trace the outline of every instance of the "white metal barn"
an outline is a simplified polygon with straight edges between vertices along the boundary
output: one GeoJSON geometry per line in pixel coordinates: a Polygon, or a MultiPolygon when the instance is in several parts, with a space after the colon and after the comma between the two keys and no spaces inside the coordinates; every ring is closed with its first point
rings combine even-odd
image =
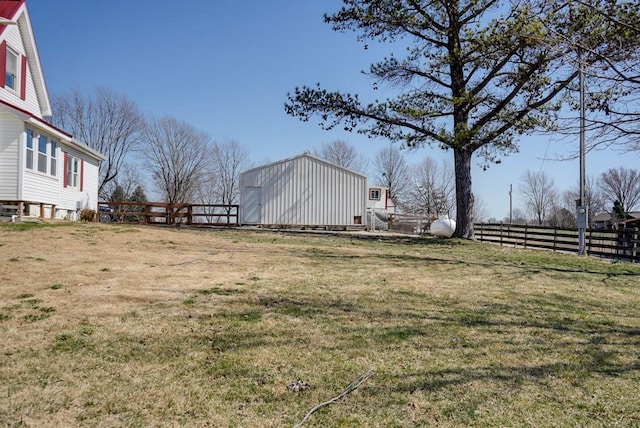
{"type": "Polygon", "coordinates": [[[340,226],[363,225],[366,214],[367,180],[365,175],[336,165],[314,156],[304,152],[304,154],[245,171],[240,176],[240,223],[247,225],[301,226],[340,226]]]}

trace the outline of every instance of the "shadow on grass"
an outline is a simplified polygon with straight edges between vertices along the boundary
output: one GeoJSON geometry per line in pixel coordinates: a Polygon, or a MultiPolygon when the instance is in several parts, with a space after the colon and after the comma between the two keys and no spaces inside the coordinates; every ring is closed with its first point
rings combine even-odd
{"type": "MultiPolygon", "coordinates": [[[[525,260],[491,259],[491,256],[483,256],[483,261],[456,254],[452,254],[448,256],[419,255],[411,254],[386,254],[382,252],[375,254],[368,254],[364,255],[331,251],[326,249],[318,250],[313,248],[302,255],[312,258],[321,258],[352,263],[358,263],[365,260],[378,260],[382,263],[389,262],[402,267],[407,264],[418,264],[424,266],[435,263],[443,265],[470,267],[476,266],[486,268],[507,267],[521,271],[523,275],[551,272],[567,274],[581,274],[604,275],[603,282],[616,277],[636,277],[640,275],[640,271],[634,267],[615,265],[605,265],[599,270],[582,266],[565,266],[548,264],[546,259],[540,260],[525,260]]],[[[452,247],[452,244],[442,244],[440,245],[452,247]]]]}
{"type": "Polygon", "coordinates": [[[610,362],[604,362],[599,358],[594,358],[594,362],[584,364],[558,363],[529,366],[488,366],[473,368],[436,370],[427,372],[409,372],[393,377],[391,383],[393,392],[414,393],[418,391],[433,391],[471,383],[475,381],[494,381],[518,385],[528,381],[532,382],[549,381],[559,378],[571,378],[574,382],[579,383],[584,379],[586,373],[596,373],[614,377],[629,372],[635,372],[640,370],[640,363],[618,364],[610,362]]]}

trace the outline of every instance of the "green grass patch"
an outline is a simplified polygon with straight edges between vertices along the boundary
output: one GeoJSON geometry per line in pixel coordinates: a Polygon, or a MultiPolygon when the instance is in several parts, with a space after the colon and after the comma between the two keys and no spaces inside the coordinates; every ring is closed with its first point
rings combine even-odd
{"type": "Polygon", "coordinates": [[[77,337],[71,334],[65,334],[60,334],[55,337],[54,343],[50,347],[51,352],[59,352],[74,353],[87,350],[89,349],[93,349],[93,346],[82,337],[77,337]]]}
{"type": "Polygon", "coordinates": [[[227,296],[244,293],[244,290],[234,289],[230,289],[218,287],[213,287],[206,289],[198,290],[197,293],[201,295],[212,295],[227,296]]]}
{"type": "Polygon", "coordinates": [[[50,313],[42,313],[38,314],[27,314],[23,316],[23,320],[28,323],[37,322],[43,320],[44,320],[50,317],[50,313]]]}
{"type": "Polygon", "coordinates": [[[28,293],[23,293],[15,297],[18,299],[26,299],[34,297],[34,294],[28,293]]]}

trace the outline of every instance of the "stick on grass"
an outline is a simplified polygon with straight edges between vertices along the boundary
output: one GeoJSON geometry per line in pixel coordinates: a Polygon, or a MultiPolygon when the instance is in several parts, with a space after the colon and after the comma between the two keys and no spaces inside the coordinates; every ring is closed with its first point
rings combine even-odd
{"type": "Polygon", "coordinates": [[[369,367],[369,370],[363,374],[349,385],[345,388],[341,394],[325,402],[319,404],[312,408],[304,417],[299,423],[294,426],[294,428],[299,428],[306,423],[312,414],[321,408],[336,402],[340,400],[356,389],[370,377],[373,375],[373,369],[369,367]]]}

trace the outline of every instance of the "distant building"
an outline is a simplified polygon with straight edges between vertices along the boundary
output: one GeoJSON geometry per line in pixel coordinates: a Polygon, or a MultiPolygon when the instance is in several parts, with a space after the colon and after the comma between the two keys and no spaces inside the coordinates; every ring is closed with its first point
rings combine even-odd
{"type": "Polygon", "coordinates": [[[392,215],[396,213],[396,206],[394,202],[390,197],[389,188],[382,186],[376,186],[370,185],[368,188],[367,209],[370,210],[383,213],[387,215],[392,215]]]}
{"type": "Polygon", "coordinates": [[[341,167],[307,153],[245,171],[240,176],[240,223],[246,225],[263,225],[287,227],[292,226],[301,227],[339,227],[364,226],[367,206],[367,179],[363,174],[341,167]]]}
{"type": "Polygon", "coordinates": [[[369,185],[367,191],[368,195],[367,202],[367,225],[370,230],[389,230],[389,222],[393,217],[396,212],[396,206],[394,202],[390,197],[389,188],[382,186],[373,186],[369,185]]]}
{"type": "Polygon", "coordinates": [[[79,210],[86,208],[97,209],[99,165],[104,157],[86,145],[74,139],[72,135],[52,125],[47,119],[52,114],[50,102],[25,0],[0,0],[0,25],[0,207],[0,215],[35,216],[51,218],[77,218],[79,210]]]}
{"type": "Polygon", "coordinates": [[[623,224],[628,225],[640,224],[640,212],[636,211],[628,213],[630,217],[628,220],[620,222],[613,218],[612,213],[600,213],[594,216],[592,220],[593,228],[596,229],[608,230],[613,229],[616,224],[623,224]]]}

